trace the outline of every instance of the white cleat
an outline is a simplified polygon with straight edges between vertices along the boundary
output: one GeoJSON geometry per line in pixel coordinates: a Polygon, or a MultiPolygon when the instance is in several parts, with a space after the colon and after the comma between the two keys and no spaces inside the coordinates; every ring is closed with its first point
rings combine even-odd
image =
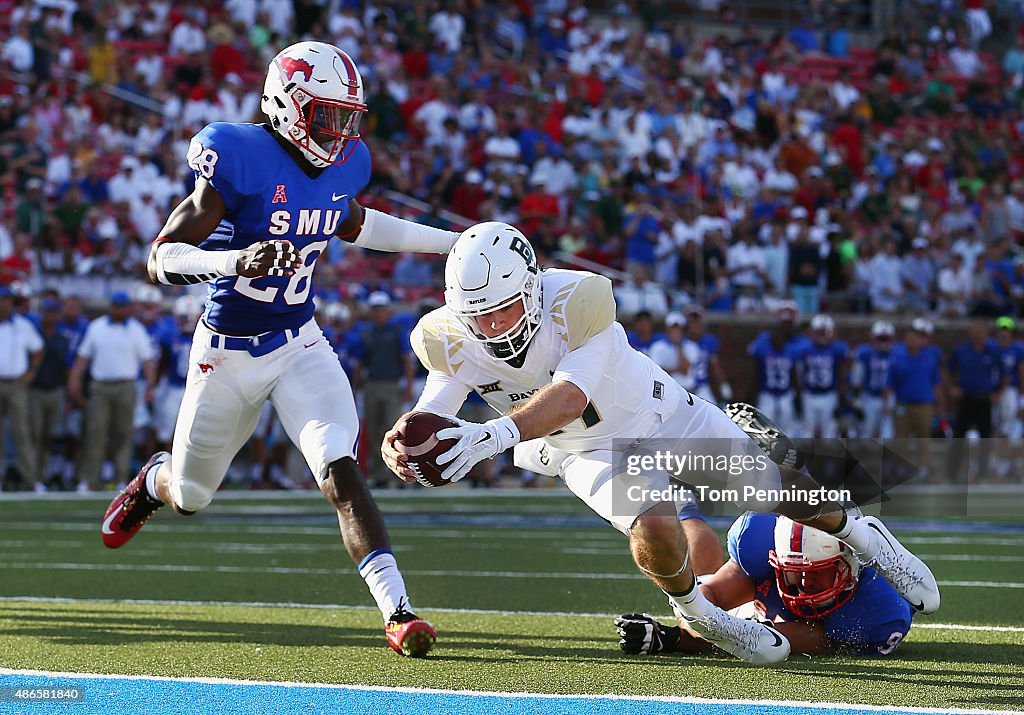
{"type": "Polygon", "coordinates": [[[872,533],[872,548],[870,552],[856,554],[862,565],[872,567],[891,584],[902,597],[919,613],[930,614],[938,610],[940,603],[940,596],[936,579],[926,564],[902,545],[877,517],[865,516],[860,519],[872,533]]]}
{"type": "Polygon", "coordinates": [[[742,660],[755,664],[772,664],[785,661],[790,653],[790,644],[787,638],[771,626],[756,621],[739,619],[715,607],[703,616],[694,618],[687,616],[676,610],[675,615],[680,619],[681,625],[686,626],[717,647],[742,660]]]}

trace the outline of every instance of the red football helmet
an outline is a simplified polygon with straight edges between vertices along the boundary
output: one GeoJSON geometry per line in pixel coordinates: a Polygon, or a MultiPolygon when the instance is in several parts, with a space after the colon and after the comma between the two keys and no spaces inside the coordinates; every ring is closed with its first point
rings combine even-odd
{"type": "Polygon", "coordinates": [[[774,533],[775,549],[769,553],[769,562],[775,571],[778,589],[785,606],[798,617],[806,619],[817,619],[834,612],[852,598],[860,574],[861,566],[851,549],[844,543],[820,530],[797,523],[784,516],[778,516],[774,533]]]}

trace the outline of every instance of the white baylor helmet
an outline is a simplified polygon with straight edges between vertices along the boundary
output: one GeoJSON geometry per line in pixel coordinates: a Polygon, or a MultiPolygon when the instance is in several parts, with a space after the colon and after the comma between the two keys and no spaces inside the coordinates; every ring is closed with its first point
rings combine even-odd
{"type": "Polygon", "coordinates": [[[276,132],[298,148],[313,165],[319,167],[343,163],[354,149],[359,138],[358,127],[362,116],[366,111],[362,78],[355,64],[347,54],[335,46],[323,42],[305,41],[290,46],[280,52],[270,63],[260,106],[276,132]]]}
{"type": "Polygon", "coordinates": [[[539,268],[533,248],[523,234],[511,225],[499,222],[485,222],[470,227],[461,234],[448,255],[445,268],[445,301],[447,306],[465,325],[471,337],[485,346],[494,357],[505,360],[511,359],[523,353],[541,323],[541,297],[539,268]],[[498,336],[488,336],[481,332],[476,320],[478,316],[511,306],[518,301],[522,301],[523,315],[515,324],[498,336]]]}
{"type": "Polygon", "coordinates": [[[820,618],[838,609],[852,597],[862,567],[849,546],[823,531],[797,523],[784,516],[778,516],[774,532],[774,550],[769,553],[769,562],[775,571],[778,589],[785,606],[796,615],[805,619],[820,618]]]}

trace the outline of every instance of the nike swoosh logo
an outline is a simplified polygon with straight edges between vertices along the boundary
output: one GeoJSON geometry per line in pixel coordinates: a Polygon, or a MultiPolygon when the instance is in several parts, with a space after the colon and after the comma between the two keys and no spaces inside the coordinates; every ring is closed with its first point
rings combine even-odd
{"type": "Polygon", "coordinates": [[[908,601],[908,602],[914,610],[918,611],[919,612],[923,611],[924,606],[923,603],[914,603],[910,601],[908,601]]]}
{"type": "Polygon", "coordinates": [[[331,201],[338,201],[342,199],[347,197],[348,195],[347,193],[339,195],[332,193],[331,201]]]}
{"type": "Polygon", "coordinates": [[[115,532],[110,527],[113,521],[121,512],[123,507],[119,507],[109,515],[103,522],[101,530],[104,535],[113,535],[115,532]]]}
{"type": "Polygon", "coordinates": [[[783,644],[780,634],[771,628],[767,628],[772,634],[775,638],[775,642],[773,647],[781,647],[783,644]]]}
{"type": "Polygon", "coordinates": [[[314,341],[314,342],[308,344],[304,344],[304,348],[309,348],[317,344],[318,341],[314,341]]]}

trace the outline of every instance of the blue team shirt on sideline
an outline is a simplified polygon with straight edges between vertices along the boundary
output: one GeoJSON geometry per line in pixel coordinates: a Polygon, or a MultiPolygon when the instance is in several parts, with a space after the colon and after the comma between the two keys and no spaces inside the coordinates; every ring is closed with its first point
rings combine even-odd
{"type": "Polygon", "coordinates": [[[848,345],[842,341],[834,341],[824,346],[811,343],[800,356],[799,365],[802,377],[802,386],[808,393],[817,394],[832,392],[837,389],[838,367],[849,355],[848,345]]]}
{"type": "Polygon", "coordinates": [[[160,342],[160,348],[167,366],[167,371],[166,375],[168,384],[177,387],[185,387],[190,362],[189,358],[194,335],[190,332],[182,332],[176,329],[173,333],[164,335],[160,342]]]}
{"type": "Polygon", "coordinates": [[[312,279],[314,264],[349,213],[349,199],[354,198],[368,183],[372,167],[368,148],[359,141],[344,164],[328,166],[313,180],[262,124],[211,123],[194,137],[189,150],[189,165],[197,178],[204,177],[223,198],[227,209],[225,218],[209,238],[199,245],[204,250],[239,250],[261,241],[287,238],[295,246],[305,265],[292,276],[251,279],[238,276],[222,277],[211,282],[205,320],[213,329],[245,335],[300,327],[311,319],[314,313],[312,279]]]}
{"type": "Polygon", "coordinates": [[[964,342],[954,349],[950,357],[948,365],[950,376],[963,391],[966,396],[988,396],[999,387],[1002,377],[1002,356],[994,344],[990,342],[985,344],[979,352],[968,342],[964,342]]]}
{"type": "Polygon", "coordinates": [[[812,343],[808,337],[798,335],[790,338],[781,350],[776,349],[768,332],[763,332],[757,336],[748,348],[748,353],[759,361],[759,387],[761,391],[773,394],[784,394],[792,391],[792,368],[812,343]]]}
{"type": "Polygon", "coordinates": [[[860,390],[865,394],[877,397],[881,396],[883,388],[888,384],[888,380],[890,365],[893,358],[893,350],[882,351],[869,344],[863,344],[856,349],[855,360],[863,366],[863,383],[860,390]]]}
{"type": "MultiPolygon", "coordinates": [[[[819,621],[824,625],[829,639],[845,645],[847,649],[859,655],[884,655],[891,651],[911,629],[912,607],[881,577],[871,568],[863,568],[853,597],[843,606],[819,621]]],[[[773,514],[748,512],[734,522],[728,533],[728,549],[730,556],[754,582],[757,600],[765,606],[767,618],[772,619],[780,615],[786,621],[802,620],[786,608],[779,594],[774,571],[768,560],[769,551],[774,550],[774,530],[777,516],[773,514]]]]}
{"type": "Polygon", "coordinates": [[[74,363],[79,345],[89,324],[88,320],[84,316],[80,316],[76,322],[69,323],[62,320],[57,323],[56,328],[57,333],[63,336],[68,340],[69,352],[67,361],[69,366],[74,363]]]}
{"type": "Polygon", "coordinates": [[[709,384],[709,363],[712,356],[717,355],[720,349],[720,343],[718,337],[710,333],[705,333],[700,339],[697,344],[700,349],[699,357],[692,367],[692,375],[695,380],[695,387],[699,388],[709,384]]]}
{"type": "Polygon", "coordinates": [[[991,343],[1000,357],[1001,371],[1003,375],[1009,378],[1008,386],[1015,388],[1019,387],[1019,364],[1024,357],[1024,349],[1020,343],[1014,343],[1005,347],[1001,347],[993,339],[991,343]]]}
{"type": "Polygon", "coordinates": [[[940,365],[942,361],[942,352],[937,346],[926,345],[915,354],[904,348],[894,349],[889,372],[889,386],[893,391],[897,401],[909,404],[930,404],[936,402],[935,389],[941,381],[940,365]]]}

